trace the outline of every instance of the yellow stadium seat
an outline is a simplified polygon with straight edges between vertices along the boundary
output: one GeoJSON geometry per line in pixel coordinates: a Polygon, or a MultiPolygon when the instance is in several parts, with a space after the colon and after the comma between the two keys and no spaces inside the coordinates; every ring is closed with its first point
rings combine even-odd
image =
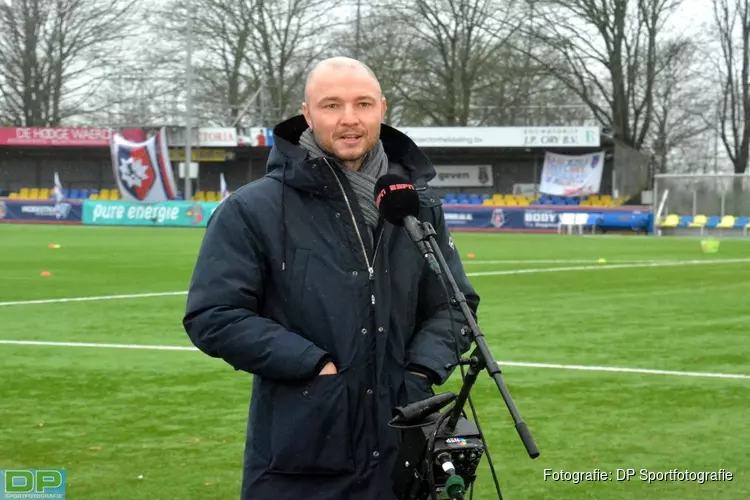
{"type": "Polygon", "coordinates": [[[679,215],[675,214],[670,214],[662,219],[659,224],[659,227],[668,228],[675,228],[679,224],[680,220],[679,215]]]}
{"type": "Polygon", "coordinates": [[[495,203],[492,198],[488,199],[483,200],[482,205],[494,205],[495,203]]]}
{"type": "Polygon", "coordinates": [[[691,222],[688,227],[691,228],[701,228],[706,225],[707,221],[707,217],[704,215],[696,215],[691,222]]]}
{"type": "Polygon", "coordinates": [[[205,193],[205,197],[206,201],[211,202],[217,201],[216,200],[216,193],[212,191],[209,191],[205,193]]]}
{"type": "Polygon", "coordinates": [[[17,192],[11,192],[9,196],[10,199],[19,199],[19,193],[17,192]]]}
{"type": "Polygon", "coordinates": [[[503,204],[504,202],[504,196],[501,194],[494,194],[492,198],[493,202],[493,204],[503,204]]]}
{"type": "Polygon", "coordinates": [[[111,189],[109,195],[109,200],[112,201],[117,201],[119,198],[119,193],[117,190],[111,189]]]}
{"type": "Polygon", "coordinates": [[[95,201],[99,200],[99,195],[95,193],[91,193],[89,196],[89,200],[95,201]]]}
{"type": "Polygon", "coordinates": [[[105,188],[103,189],[101,189],[99,193],[99,199],[104,200],[104,199],[108,199],[109,195],[109,189],[105,188]]]}
{"type": "Polygon", "coordinates": [[[19,198],[24,199],[28,199],[29,197],[29,188],[21,188],[19,192],[19,198]]]}
{"type": "Polygon", "coordinates": [[[46,200],[50,198],[50,189],[48,188],[41,188],[39,192],[39,199],[46,200]]]}
{"type": "Polygon", "coordinates": [[[734,225],[736,221],[735,217],[730,215],[728,215],[723,217],[717,226],[717,228],[724,229],[731,229],[734,225]]]}

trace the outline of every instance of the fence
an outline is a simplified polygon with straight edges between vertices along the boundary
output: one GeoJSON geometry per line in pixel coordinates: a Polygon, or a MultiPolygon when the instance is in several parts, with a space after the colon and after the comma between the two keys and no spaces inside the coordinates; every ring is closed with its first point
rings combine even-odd
{"type": "Polygon", "coordinates": [[[704,215],[708,217],[715,216],[721,217],[729,215],[736,216],[750,216],[750,175],[742,174],[656,174],[654,178],[654,199],[657,204],[657,216],[664,216],[672,214],[683,216],[704,215]]]}

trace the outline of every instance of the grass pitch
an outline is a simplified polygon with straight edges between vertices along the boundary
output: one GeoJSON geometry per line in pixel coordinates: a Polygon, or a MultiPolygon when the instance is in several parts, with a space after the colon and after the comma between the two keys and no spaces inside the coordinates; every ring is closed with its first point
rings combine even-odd
{"type": "MultiPolygon", "coordinates": [[[[472,394],[506,499],[750,499],[750,306],[750,241],[726,240],[717,254],[702,254],[698,239],[471,234],[453,235],[481,298],[480,324],[496,359],[502,363],[506,383],[542,454],[534,461],[527,456],[496,386],[484,372],[472,394]],[[640,469],[653,473],[673,470],[731,472],[732,481],[641,480],[640,469]],[[545,475],[545,468],[556,474],[607,471],[613,480],[578,482],[545,475]],[[606,370],[602,367],[745,375],[737,378],[606,370]],[[632,468],[637,474],[628,481],[617,481],[616,470],[632,468]],[[540,366],[536,363],[593,367],[587,370],[540,366]]],[[[195,351],[0,343],[0,468],[66,468],[68,497],[72,499],[238,499],[251,376],[195,351]]],[[[153,346],[191,346],[181,326],[185,295],[87,301],[4,304],[36,300],[185,291],[203,231],[195,229],[68,227],[0,225],[0,341],[130,344],[153,346]]],[[[488,500],[496,497],[485,458],[474,498],[488,500]]],[[[444,389],[458,390],[458,380],[451,380],[444,389]]]]}

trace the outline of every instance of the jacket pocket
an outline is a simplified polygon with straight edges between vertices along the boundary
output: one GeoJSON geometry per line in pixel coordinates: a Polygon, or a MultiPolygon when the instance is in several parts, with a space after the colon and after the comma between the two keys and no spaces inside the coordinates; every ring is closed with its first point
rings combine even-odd
{"type": "Polygon", "coordinates": [[[354,471],[346,380],[342,374],[316,376],[312,381],[302,384],[279,384],[276,389],[273,401],[270,472],[288,474],[339,474],[354,471]]]}

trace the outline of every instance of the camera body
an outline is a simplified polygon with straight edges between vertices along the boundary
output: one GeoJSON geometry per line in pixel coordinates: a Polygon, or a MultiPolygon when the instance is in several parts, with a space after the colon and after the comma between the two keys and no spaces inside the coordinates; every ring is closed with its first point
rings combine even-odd
{"type": "Polygon", "coordinates": [[[434,448],[431,452],[429,443],[438,423],[441,413],[433,413],[424,419],[424,426],[402,430],[402,441],[398,460],[392,475],[395,493],[400,500],[429,500],[431,488],[429,477],[428,461],[431,462],[435,490],[439,497],[442,492],[450,475],[440,465],[447,460],[453,464],[456,474],[463,478],[467,491],[476,479],[477,469],[485,451],[481,434],[474,423],[462,416],[458,420],[455,429],[449,434],[439,432],[434,439],[434,448]]]}

